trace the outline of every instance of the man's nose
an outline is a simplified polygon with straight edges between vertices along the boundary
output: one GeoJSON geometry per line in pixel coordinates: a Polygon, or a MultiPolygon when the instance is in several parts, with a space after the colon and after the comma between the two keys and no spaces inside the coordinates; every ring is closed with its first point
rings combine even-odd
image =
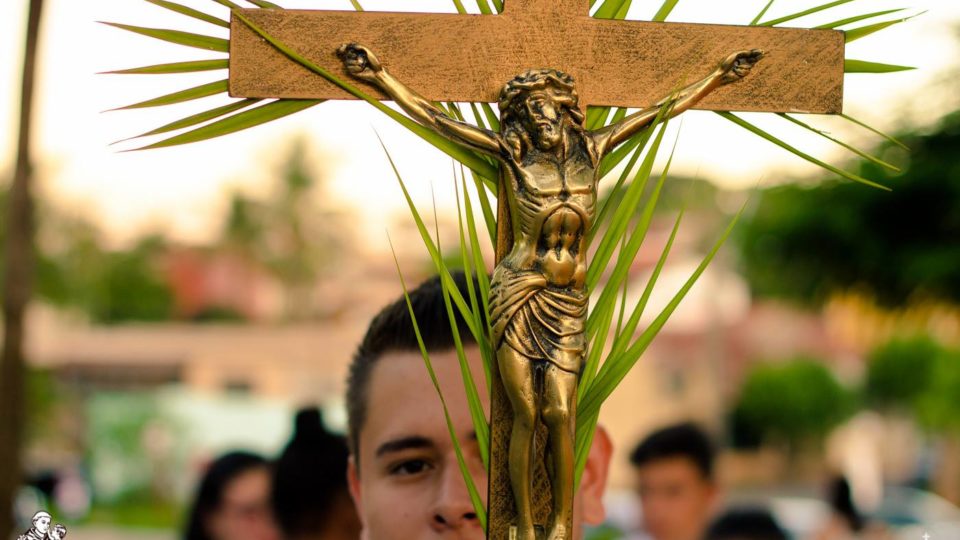
{"type": "Polygon", "coordinates": [[[455,467],[445,467],[438,488],[431,524],[433,529],[438,532],[455,531],[466,528],[479,526],[479,521],[475,512],[463,477],[459,468],[455,467]]]}

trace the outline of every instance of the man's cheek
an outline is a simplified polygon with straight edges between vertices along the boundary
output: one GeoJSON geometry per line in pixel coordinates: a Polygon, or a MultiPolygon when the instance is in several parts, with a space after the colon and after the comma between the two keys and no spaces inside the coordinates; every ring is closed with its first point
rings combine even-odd
{"type": "Polygon", "coordinates": [[[413,486],[394,483],[388,478],[380,478],[368,485],[364,500],[365,516],[365,527],[368,531],[367,536],[370,540],[405,540],[417,537],[418,527],[428,522],[423,514],[429,509],[422,496],[413,486]]]}

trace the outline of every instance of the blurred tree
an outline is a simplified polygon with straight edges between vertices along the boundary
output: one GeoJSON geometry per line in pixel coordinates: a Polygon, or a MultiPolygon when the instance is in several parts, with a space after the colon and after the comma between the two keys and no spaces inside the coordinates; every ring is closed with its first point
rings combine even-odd
{"type": "Polygon", "coordinates": [[[135,321],[157,321],[172,318],[173,292],[161,273],[160,261],[168,248],[164,238],[154,235],[143,237],[131,248],[120,250],[106,250],[102,246],[95,228],[83,219],[67,219],[47,211],[43,226],[57,238],[57,246],[49,246],[39,255],[37,275],[39,296],[57,305],[78,309],[95,322],[110,324],[135,321]]]}
{"type": "Polygon", "coordinates": [[[927,133],[906,134],[902,137],[911,149],[909,153],[888,142],[875,153],[892,162],[902,163],[903,173],[898,175],[868,161],[859,164],[859,174],[894,188],[892,193],[830,179],[814,187],[791,185],[764,189],[754,214],[744,221],[738,238],[745,273],[756,294],[789,298],[816,305],[833,291],[859,289],[875,297],[884,306],[901,306],[912,298],[938,298],[960,303],[960,202],[960,164],[955,157],[960,144],[960,111],[944,118],[937,128],[927,133]]]}
{"type": "Polygon", "coordinates": [[[952,350],[941,350],[933,359],[929,381],[926,391],[918,395],[915,401],[918,420],[920,424],[931,431],[948,433],[954,436],[960,436],[960,351],[952,350]]]}
{"type": "Polygon", "coordinates": [[[316,309],[313,291],[322,272],[330,267],[347,243],[345,237],[349,231],[343,225],[343,213],[326,201],[323,170],[314,163],[308,151],[308,140],[299,137],[290,144],[277,168],[278,173],[270,197],[264,201],[256,201],[238,193],[234,194],[221,231],[221,244],[229,249],[265,266],[283,287],[285,298],[285,314],[288,318],[299,319],[311,316],[316,309]]]}
{"type": "Polygon", "coordinates": [[[25,362],[23,345],[24,335],[24,314],[30,297],[33,266],[33,229],[31,183],[33,173],[31,147],[33,102],[37,52],[43,0],[30,0],[27,21],[22,77],[17,157],[13,179],[9,193],[5,229],[3,291],[3,348],[0,354],[0,416],[0,538],[9,538],[13,531],[13,501],[22,476],[20,451],[23,437],[24,381],[25,362]]]}
{"type": "Polygon", "coordinates": [[[855,411],[855,400],[853,394],[839,383],[822,361],[804,358],[798,358],[785,363],[757,365],[748,375],[733,410],[735,422],[734,431],[747,434],[756,441],[787,443],[791,450],[797,450],[807,443],[820,441],[833,428],[849,417],[855,411]]]}
{"type": "Polygon", "coordinates": [[[895,339],[875,349],[869,354],[865,385],[865,395],[871,403],[886,408],[912,409],[919,397],[929,392],[937,359],[943,352],[942,347],[930,338],[923,336],[906,339],[902,338],[895,339]]]}

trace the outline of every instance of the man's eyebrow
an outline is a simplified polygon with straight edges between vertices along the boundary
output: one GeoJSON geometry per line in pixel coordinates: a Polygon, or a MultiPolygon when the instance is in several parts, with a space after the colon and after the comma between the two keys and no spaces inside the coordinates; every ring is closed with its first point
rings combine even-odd
{"type": "Polygon", "coordinates": [[[375,454],[377,458],[386,454],[411,449],[416,449],[431,448],[435,446],[431,440],[425,437],[419,436],[409,436],[388,441],[380,445],[377,449],[375,454]]]}

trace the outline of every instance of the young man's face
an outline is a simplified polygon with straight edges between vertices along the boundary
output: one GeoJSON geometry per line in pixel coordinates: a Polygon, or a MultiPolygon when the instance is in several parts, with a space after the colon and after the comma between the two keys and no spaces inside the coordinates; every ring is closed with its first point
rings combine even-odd
{"type": "Polygon", "coordinates": [[[705,531],[712,513],[716,495],[716,487],[710,479],[706,478],[692,460],[681,456],[658,459],[642,465],[637,468],[638,491],[641,501],[645,528],[654,540],[699,540],[705,531]]]}
{"type": "MultiPolygon", "coordinates": [[[[377,361],[368,383],[365,423],[360,427],[358,455],[351,455],[349,471],[350,488],[363,524],[363,538],[367,540],[484,539],[484,533],[474,512],[449,434],[441,405],[419,352],[390,352],[377,361]]],[[[450,417],[478,491],[485,504],[487,492],[487,473],[482,464],[466,399],[456,351],[430,354],[434,370],[448,406],[450,417]]],[[[600,500],[605,484],[610,445],[605,433],[599,431],[578,495],[575,520],[594,523],[604,519],[600,500]]],[[[485,409],[489,409],[479,349],[474,345],[465,351],[485,409]]]]}

